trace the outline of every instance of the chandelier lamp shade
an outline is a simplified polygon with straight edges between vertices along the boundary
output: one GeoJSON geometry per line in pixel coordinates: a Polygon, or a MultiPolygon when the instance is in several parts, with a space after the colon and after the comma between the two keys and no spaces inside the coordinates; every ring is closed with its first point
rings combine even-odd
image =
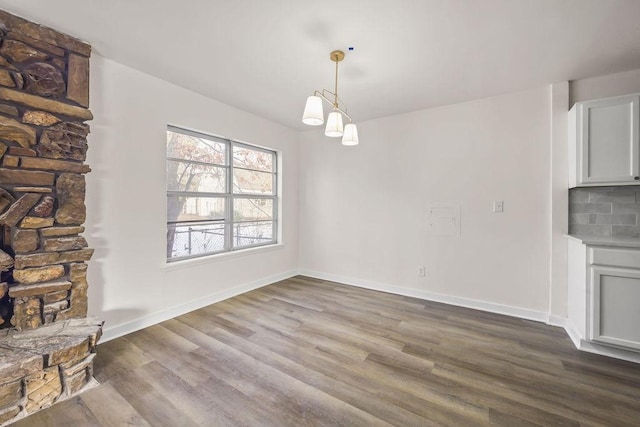
{"type": "Polygon", "coordinates": [[[348,146],[358,145],[359,141],[356,125],[352,123],[351,116],[347,113],[346,108],[338,96],[338,63],[343,60],[345,56],[344,51],[336,50],[330,53],[330,58],[335,64],[335,87],[334,92],[324,89],[320,91],[316,90],[313,95],[307,98],[302,120],[304,124],[315,126],[324,124],[323,102],[329,103],[332,109],[327,118],[325,130],[325,135],[329,137],[342,137],[342,144],[348,146]],[[348,120],[347,124],[343,126],[343,116],[348,120]]]}

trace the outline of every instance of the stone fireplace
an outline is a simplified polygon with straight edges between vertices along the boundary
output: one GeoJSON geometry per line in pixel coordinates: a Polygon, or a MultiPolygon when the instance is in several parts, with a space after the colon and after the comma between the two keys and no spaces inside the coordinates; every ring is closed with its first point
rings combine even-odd
{"type": "Polygon", "coordinates": [[[87,263],[93,253],[83,236],[85,216],[85,174],[91,170],[85,163],[91,113],[89,109],[89,61],[91,47],[81,41],[0,10],[0,426],[49,406],[94,384],[92,367],[96,344],[101,334],[102,322],[87,317],[87,263]]]}

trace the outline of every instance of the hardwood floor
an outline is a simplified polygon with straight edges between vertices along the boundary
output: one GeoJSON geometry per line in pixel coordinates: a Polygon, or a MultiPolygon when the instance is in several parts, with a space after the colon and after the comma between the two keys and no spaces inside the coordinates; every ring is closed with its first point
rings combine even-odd
{"type": "Polygon", "coordinates": [[[95,374],[101,386],[18,422],[14,426],[120,426],[124,425],[181,426],[383,426],[479,425],[540,426],[640,426],[640,365],[578,352],[562,329],[524,320],[352,287],[299,276],[241,295],[98,346],[95,374]]]}

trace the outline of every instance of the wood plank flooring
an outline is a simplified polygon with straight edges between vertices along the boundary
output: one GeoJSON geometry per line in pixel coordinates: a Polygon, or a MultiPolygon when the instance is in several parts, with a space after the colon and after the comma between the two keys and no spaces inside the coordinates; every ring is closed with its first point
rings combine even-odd
{"type": "Polygon", "coordinates": [[[563,330],[530,321],[357,288],[299,276],[230,299],[98,346],[95,373],[102,385],[16,423],[14,427],[37,426],[363,426],[471,426],[492,425],[515,426],[640,426],[640,365],[576,351],[563,330]]]}

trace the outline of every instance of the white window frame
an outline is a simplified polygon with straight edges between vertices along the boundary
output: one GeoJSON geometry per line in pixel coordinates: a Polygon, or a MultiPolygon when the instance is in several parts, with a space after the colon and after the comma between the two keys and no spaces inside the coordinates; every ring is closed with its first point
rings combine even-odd
{"type": "MultiPolygon", "coordinates": [[[[204,133],[193,131],[168,124],[167,131],[191,136],[225,144],[226,154],[225,164],[205,163],[205,164],[226,169],[226,188],[224,193],[178,191],[166,189],[167,201],[169,196],[181,195],[182,196],[223,198],[225,202],[224,217],[224,241],[223,250],[172,257],[166,256],[166,262],[169,263],[212,256],[232,252],[240,252],[244,250],[267,246],[277,245],[279,233],[278,227],[279,223],[278,218],[279,197],[278,190],[278,154],[275,150],[204,133]],[[269,195],[254,193],[234,193],[233,185],[234,169],[253,170],[233,166],[233,150],[235,146],[271,154],[273,159],[273,171],[265,173],[271,173],[273,178],[273,194],[269,195]],[[271,200],[273,205],[273,216],[271,220],[240,221],[234,220],[234,201],[242,199],[254,199],[271,200]],[[270,222],[272,226],[272,239],[267,241],[248,245],[237,246],[233,243],[239,239],[235,232],[240,223],[270,222]]],[[[169,226],[187,222],[176,221],[170,222],[167,216],[167,238],[164,243],[167,244],[169,226]]],[[[172,158],[165,154],[166,162],[174,161],[191,162],[188,160],[172,158]]],[[[200,221],[199,224],[212,223],[220,223],[220,220],[200,221]]],[[[164,211],[168,214],[168,203],[164,211]]],[[[260,172],[266,171],[254,170],[260,172]]]]}

